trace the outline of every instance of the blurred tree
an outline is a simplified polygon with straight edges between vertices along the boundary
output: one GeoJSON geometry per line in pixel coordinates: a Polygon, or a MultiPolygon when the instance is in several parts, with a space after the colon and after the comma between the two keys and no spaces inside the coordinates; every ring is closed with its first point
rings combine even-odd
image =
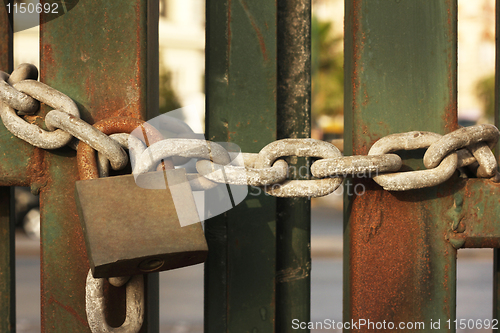
{"type": "Polygon", "coordinates": [[[495,74],[487,76],[480,80],[476,85],[476,95],[482,103],[483,107],[484,115],[488,118],[494,118],[495,100],[495,74]]]}
{"type": "Polygon", "coordinates": [[[333,27],[332,22],[324,22],[319,20],[313,16],[311,29],[312,37],[312,116],[315,121],[320,115],[332,115],[343,114],[343,104],[344,86],[343,79],[344,75],[343,66],[343,51],[342,46],[343,40],[342,36],[336,37],[333,36],[333,27]]]}
{"type": "Polygon", "coordinates": [[[159,113],[161,114],[178,109],[181,107],[179,100],[175,91],[172,86],[172,75],[171,73],[162,62],[160,62],[159,83],[159,113]]]}

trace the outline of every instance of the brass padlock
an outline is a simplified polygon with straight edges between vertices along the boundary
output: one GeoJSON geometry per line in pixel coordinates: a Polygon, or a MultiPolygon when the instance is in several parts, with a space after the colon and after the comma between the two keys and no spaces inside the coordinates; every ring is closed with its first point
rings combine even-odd
{"type": "MultiPolygon", "coordinates": [[[[129,175],[77,181],[75,192],[76,201],[85,240],[91,270],[94,278],[125,276],[172,269],[197,264],[205,261],[208,249],[191,190],[184,169],[173,169],[144,174],[136,181],[142,183],[142,188],[137,185],[133,175],[129,175]],[[169,183],[165,189],[145,189],[144,182],[157,183],[161,181],[169,183]],[[175,187],[175,203],[182,202],[181,210],[176,211],[172,191],[175,187]],[[180,218],[185,220],[182,227],[180,218]]],[[[92,160],[90,168],[95,168],[95,152],[89,147],[81,142],[78,148],[78,162],[92,160]]]]}

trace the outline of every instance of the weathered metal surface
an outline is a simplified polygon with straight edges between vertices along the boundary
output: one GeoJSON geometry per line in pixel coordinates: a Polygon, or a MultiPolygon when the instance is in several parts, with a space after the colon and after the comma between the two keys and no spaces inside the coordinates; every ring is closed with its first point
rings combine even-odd
{"type": "Polygon", "coordinates": [[[452,151],[481,142],[487,142],[489,147],[495,147],[500,135],[499,131],[494,125],[482,124],[458,129],[441,137],[438,142],[433,143],[426,152],[424,156],[424,165],[428,168],[435,168],[444,158],[448,154],[452,151]]]}
{"type": "Polygon", "coordinates": [[[76,182],[76,202],[84,234],[90,264],[94,277],[114,277],[168,270],[200,263],[206,259],[207,246],[192,194],[183,169],[147,173],[136,181],[132,175],[119,176],[76,182]],[[182,202],[182,207],[176,207],[175,200],[182,202]],[[164,185],[153,189],[147,186],[146,185],[164,185]],[[158,265],[147,265],[154,262],[158,265]],[[191,223],[187,226],[186,219],[191,223]]]}
{"type": "Polygon", "coordinates": [[[0,99],[12,108],[18,111],[19,114],[33,114],[38,110],[40,105],[38,101],[14,88],[12,85],[21,80],[28,79],[32,79],[36,80],[38,77],[38,71],[35,73],[25,67],[17,68],[12,73],[13,79],[8,74],[4,72],[0,72],[0,99]]]}
{"type": "MultiPolygon", "coordinates": [[[[435,186],[442,183],[450,178],[454,173],[457,167],[458,156],[454,152],[449,154],[433,169],[377,175],[373,179],[386,190],[393,191],[403,191],[435,186]]],[[[435,133],[414,131],[413,132],[401,133],[389,135],[377,141],[369,150],[369,155],[378,155],[401,150],[413,150],[431,147],[435,143],[443,136],[435,133]]]]}
{"type": "Polygon", "coordinates": [[[468,166],[476,162],[476,160],[475,158],[469,150],[465,149],[461,149],[457,151],[457,155],[458,159],[457,163],[457,167],[461,167],[468,166]]]}
{"type": "Polygon", "coordinates": [[[112,327],[106,322],[105,309],[104,279],[94,279],[90,271],[88,272],[86,286],[86,310],[90,328],[93,333],[136,333],[140,331],[144,320],[145,305],[144,294],[144,279],[142,275],[133,276],[126,285],[126,317],[124,322],[118,327],[112,327]]]}
{"type": "Polygon", "coordinates": [[[58,110],[53,110],[46,115],[46,122],[48,129],[57,128],[61,129],[77,138],[82,142],[84,142],[96,150],[103,153],[110,161],[111,165],[114,170],[121,170],[128,164],[128,156],[120,145],[108,136],[97,129],[93,126],[80,119],[58,110]]]}
{"type": "MultiPolygon", "coordinates": [[[[338,158],[342,156],[339,150],[332,144],[322,141],[311,139],[281,139],[265,146],[259,153],[259,157],[256,163],[256,168],[269,168],[276,159],[287,156],[305,157],[338,158]]],[[[327,179],[309,180],[288,180],[280,184],[276,184],[265,189],[266,193],[279,197],[314,197],[323,196],[333,192],[342,182],[343,178],[325,178],[327,179]]],[[[300,165],[297,174],[301,174],[300,165]]]]}
{"type": "MultiPolygon", "coordinates": [[[[146,145],[142,141],[136,137],[130,134],[126,133],[118,133],[108,136],[119,143],[122,148],[129,150],[129,155],[130,161],[132,168],[135,166],[137,157],[141,155],[144,151],[146,149],[146,145]]],[[[109,176],[109,159],[103,153],[99,152],[97,161],[98,165],[99,175],[100,178],[109,176]]]]}
{"type": "Polygon", "coordinates": [[[279,160],[274,163],[272,167],[259,169],[240,166],[227,165],[225,166],[206,160],[201,160],[196,163],[197,171],[205,177],[215,182],[238,185],[260,186],[274,184],[282,181],[286,179],[288,166],[286,162],[282,160],[279,160]]]}
{"type": "Polygon", "coordinates": [[[167,139],[150,145],[137,160],[137,163],[134,169],[134,174],[140,174],[151,170],[162,160],[174,156],[194,158],[194,157],[213,160],[216,163],[224,165],[229,164],[231,160],[228,153],[222,146],[214,142],[204,140],[190,139],[167,139]]]}
{"type": "MultiPolygon", "coordinates": [[[[457,13],[456,2],[448,0],[430,1],[346,1],[345,30],[345,151],[347,155],[364,155],[376,140],[391,133],[423,130],[443,134],[457,129],[456,98],[456,27],[457,13]]],[[[453,178],[439,187],[403,192],[387,192],[369,179],[349,179],[345,187],[361,186],[365,189],[362,196],[345,195],[344,244],[344,321],[364,319],[374,322],[425,322],[427,326],[423,329],[413,331],[428,332],[430,319],[445,321],[455,319],[456,263],[456,249],[444,238],[450,226],[442,222],[443,209],[454,205],[447,197],[448,187],[453,182],[453,178]]],[[[405,169],[423,169],[422,164],[413,163],[410,157],[420,160],[422,156],[416,152],[403,158],[405,169]]],[[[366,327],[350,331],[363,332],[372,331],[366,327]]],[[[441,324],[441,332],[450,331],[441,324]]]]}
{"type": "Polygon", "coordinates": [[[12,72],[7,81],[10,85],[13,85],[23,80],[27,79],[38,80],[39,72],[38,73],[38,68],[33,64],[25,63],[21,63],[23,64],[18,65],[13,72],[12,72]]]}
{"type": "Polygon", "coordinates": [[[120,287],[124,285],[130,280],[131,276],[126,276],[122,277],[114,277],[108,278],[108,282],[113,286],[116,287],[120,287]]]}
{"type": "Polygon", "coordinates": [[[500,184],[486,180],[476,179],[462,180],[455,183],[454,188],[453,197],[454,201],[446,216],[451,222],[449,225],[450,229],[447,236],[454,246],[458,248],[500,248],[500,227],[498,223],[498,217],[500,214],[500,184]]]}
{"type": "MultiPolygon", "coordinates": [[[[207,0],[206,47],[206,91],[207,101],[206,132],[208,140],[237,143],[242,151],[257,153],[262,147],[276,139],[276,113],[277,55],[276,36],[277,14],[276,1],[265,1],[207,0]]],[[[257,331],[261,333],[274,332],[275,318],[276,234],[275,211],[276,200],[250,189],[253,194],[234,208],[207,221],[205,230],[210,251],[205,268],[205,333],[257,331]]],[[[209,191],[206,195],[209,204],[212,197],[209,191]]]]}
{"type": "MultiPolygon", "coordinates": [[[[278,0],[277,27],[277,64],[278,68],[277,87],[277,139],[292,138],[309,138],[311,127],[311,0],[278,0]]],[[[310,198],[278,198],[276,202],[277,215],[276,219],[277,229],[277,250],[276,268],[277,272],[276,287],[276,332],[291,332],[291,320],[296,319],[307,322],[310,318],[310,283],[311,265],[310,242],[310,198]]],[[[310,159],[292,157],[286,160],[296,170],[310,166],[310,159]]],[[[310,175],[297,172],[289,178],[305,181],[310,178],[310,175]]]]}
{"type": "MultiPolygon", "coordinates": [[[[139,137],[146,145],[155,143],[160,141],[164,138],[156,129],[143,121],[138,119],[126,117],[114,117],[112,118],[104,119],[94,124],[95,128],[107,135],[110,135],[118,133],[130,133],[139,128],[143,135],[139,137]]],[[[99,174],[94,149],[85,143],[81,141],[78,146],[78,168],[81,179],[97,179],[99,174]]],[[[173,168],[173,163],[165,158],[164,162],[168,170],[173,168]]]]}
{"type": "Polygon", "coordinates": [[[488,178],[493,177],[497,173],[497,169],[498,165],[495,157],[492,151],[488,145],[484,143],[480,142],[479,143],[473,144],[469,147],[470,150],[473,154],[479,164],[479,167],[477,171],[477,177],[484,178],[488,178]]]}
{"type": "MultiPolygon", "coordinates": [[[[70,11],[54,20],[41,25],[41,80],[75,100],[81,113],[81,118],[92,124],[99,120],[114,116],[126,116],[145,119],[148,112],[158,112],[152,108],[147,111],[148,102],[159,98],[149,94],[157,83],[149,70],[148,59],[157,57],[158,48],[147,49],[147,38],[158,39],[157,28],[153,23],[148,27],[147,12],[158,8],[158,0],[134,0],[123,3],[98,0],[82,1],[70,11]]],[[[89,332],[85,310],[85,282],[89,267],[74,197],[74,184],[78,174],[75,153],[65,147],[55,153],[45,152],[43,162],[46,177],[40,177],[41,191],[42,238],[41,271],[42,332],[89,332]]],[[[158,274],[151,274],[146,279],[146,319],[140,332],[158,332],[158,274]]],[[[108,314],[108,324],[119,326],[121,310],[108,314]]],[[[50,109],[44,107],[39,116],[43,118],[50,109]]],[[[46,18],[42,13],[40,21],[45,22],[46,18]]]]}
{"type": "MultiPolygon", "coordinates": [[[[13,191],[8,187],[0,187],[0,295],[0,311],[3,315],[0,318],[0,331],[7,333],[16,332],[16,311],[15,288],[15,232],[13,206],[14,198],[13,191]]],[[[13,68],[13,35],[11,27],[9,23],[9,15],[4,7],[0,7],[0,70],[11,72],[13,68]]],[[[6,146],[10,141],[5,135],[9,132],[0,123],[0,186],[1,186],[5,177],[3,173],[7,168],[3,166],[11,158],[5,156],[6,146]]],[[[8,1],[12,4],[14,1],[8,1]]]]}
{"type": "MultiPolygon", "coordinates": [[[[0,186],[5,186],[20,185],[25,186],[29,185],[30,177],[38,168],[38,155],[33,148],[27,143],[14,137],[10,132],[6,130],[5,126],[0,121],[0,186]]],[[[8,13],[3,5],[0,10],[0,70],[10,73],[13,69],[13,37],[8,13]]],[[[12,20],[12,13],[10,18],[12,20]]]]}
{"type": "MultiPolygon", "coordinates": [[[[56,149],[68,144],[72,137],[69,133],[59,130],[48,132],[39,127],[38,125],[29,123],[17,115],[14,109],[3,103],[0,109],[0,114],[3,124],[12,134],[36,147],[47,149],[56,149]]],[[[70,98],[50,87],[40,82],[31,80],[25,80],[14,85],[14,88],[25,93],[30,94],[39,100],[52,107],[56,105],[61,110],[75,117],[79,117],[78,109],[76,105],[70,98]]],[[[48,126],[49,129],[53,130],[55,129],[48,126]]]]}
{"type": "Polygon", "coordinates": [[[324,177],[340,175],[340,176],[355,175],[362,177],[371,177],[376,175],[381,172],[396,171],[400,169],[402,165],[402,160],[398,155],[392,154],[383,154],[385,155],[361,156],[346,156],[341,158],[331,159],[321,159],[314,162],[311,167],[311,172],[314,177],[322,178],[324,177]]]}

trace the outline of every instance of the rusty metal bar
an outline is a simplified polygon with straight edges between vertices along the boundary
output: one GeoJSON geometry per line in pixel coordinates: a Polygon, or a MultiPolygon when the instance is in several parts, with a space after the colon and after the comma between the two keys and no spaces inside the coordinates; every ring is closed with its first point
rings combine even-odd
{"type": "MultiPolygon", "coordinates": [[[[13,187],[0,187],[0,297],[0,312],[2,315],[0,319],[0,331],[8,333],[16,331],[15,267],[15,220],[13,214],[13,202],[14,198],[13,187]]],[[[13,19],[13,14],[8,13],[4,5],[0,10],[0,70],[11,72],[13,68],[13,33],[11,23],[13,19]]],[[[0,125],[0,146],[6,143],[5,136],[8,132],[3,125],[0,125]]],[[[2,159],[1,164],[5,163],[2,159]]],[[[10,1],[12,6],[13,1],[10,1]]]]}
{"type": "MultiPolygon", "coordinates": [[[[148,6],[158,8],[157,0],[132,0],[125,3],[100,0],[81,1],[72,9],[58,18],[47,22],[48,17],[41,16],[41,77],[43,82],[66,94],[78,104],[83,119],[90,123],[113,116],[126,116],[145,119],[147,114],[148,99],[158,99],[158,96],[150,95],[148,84],[154,84],[156,80],[148,78],[148,60],[154,59],[154,53],[159,53],[155,45],[150,49],[147,44],[149,38],[158,38],[157,31],[148,20],[148,6]]],[[[42,228],[41,275],[42,332],[89,332],[85,311],[85,283],[88,267],[86,252],[74,198],[74,183],[77,178],[75,151],[65,148],[54,151],[40,151],[40,172],[32,187],[40,188],[42,228]]],[[[147,281],[146,310],[148,314],[141,332],[158,332],[157,297],[150,297],[157,294],[157,277],[153,276],[151,281],[147,281]]],[[[112,310],[108,315],[108,324],[118,326],[125,316],[123,306],[111,305],[112,310]]],[[[124,293],[117,292],[112,296],[119,302],[124,293]]],[[[48,110],[42,110],[43,117],[48,110]]],[[[107,292],[113,293],[112,287],[107,292]]]]}
{"type": "MultiPolygon", "coordinates": [[[[13,136],[5,127],[0,120],[0,186],[29,186],[31,175],[36,171],[33,167],[36,163],[37,157],[35,149],[27,143],[13,136]]],[[[13,12],[9,16],[5,5],[10,2],[12,6],[14,0],[4,0],[2,8],[0,10],[0,70],[9,73],[13,70],[13,12]]]]}
{"type": "MultiPolygon", "coordinates": [[[[206,47],[206,88],[207,104],[206,131],[208,140],[237,143],[243,152],[257,152],[267,144],[276,139],[276,85],[277,81],[276,44],[277,9],[275,1],[256,0],[252,1],[220,0],[207,0],[206,47]]],[[[205,333],[235,332],[274,332],[275,319],[276,231],[276,199],[263,194],[257,195],[259,189],[249,188],[250,194],[242,203],[225,213],[207,221],[205,227],[209,253],[205,268],[205,333]]]]}
{"type": "MultiPolygon", "coordinates": [[[[416,130],[430,131],[444,134],[457,128],[456,98],[457,34],[457,3],[452,0],[426,1],[358,1],[345,1],[345,151],[347,155],[365,154],[376,140],[388,134],[416,130]]],[[[400,193],[385,191],[371,180],[349,179],[346,186],[362,186],[366,190],[362,196],[346,196],[344,206],[344,321],[364,319],[374,322],[423,322],[427,327],[411,330],[415,332],[428,332],[430,319],[443,322],[456,317],[456,250],[444,236],[450,229],[451,221],[445,222],[446,213],[453,204],[448,197],[443,201],[444,193],[449,193],[455,178],[438,187],[400,193]]],[[[411,158],[422,157],[419,151],[405,155],[404,163],[414,169],[423,169],[422,165],[416,164],[411,158]]],[[[372,330],[365,326],[351,331],[367,332],[372,330]]],[[[441,325],[441,332],[452,331],[441,325]]]]}
{"type": "MultiPolygon", "coordinates": [[[[278,50],[277,129],[277,138],[310,138],[311,88],[311,0],[278,0],[277,36],[278,50]]],[[[290,332],[294,331],[291,324],[294,319],[304,322],[310,322],[311,270],[310,240],[311,236],[310,213],[310,198],[277,198],[277,216],[276,220],[277,228],[277,251],[276,268],[277,272],[276,289],[276,332],[290,332]]],[[[299,171],[310,165],[310,161],[303,158],[292,157],[287,159],[289,165],[298,171],[292,176],[296,179],[308,179],[309,175],[302,175],[299,171]]],[[[306,328],[300,332],[310,332],[306,328]]]]}

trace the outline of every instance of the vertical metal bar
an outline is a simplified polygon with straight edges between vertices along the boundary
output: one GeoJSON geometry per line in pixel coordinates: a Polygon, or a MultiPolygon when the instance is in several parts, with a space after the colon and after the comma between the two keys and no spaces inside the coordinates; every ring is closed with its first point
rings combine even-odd
{"type": "MultiPolygon", "coordinates": [[[[148,22],[148,10],[154,10],[157,1],[135,0],[124,2],[114,2],[99,0],[80,1],[70,12],[48,22],[42,14],[41,39],[41,77],[44,82],[68,95],[78,104],[83,119],[90,123],[113,116],[126,116],[145,119],[147,114],[148,99],[159,99],[149,93],[149,84],[155,84],[155,79],[148,76],[154,72],[148,69],[148,60],[153,62],[158,49],[148,48],[148,38],[158,39],[157,30],[152,22],[148,22]]],[[[67,149],[41,152],[40,175],[33,185],[40,188],[42,224],[41,278],[42,332],[89,332],[85,311],[85,278],[88,271],[88,264],[84,242],[74,199],[74,182],[78,178],[74,151],[67,149]]],[[[158,283],[156,274],[147,281],[146,320],[140,332],[158,332],[157,297],[151,297],[151,286],[155,295],[158,283]]],[[[110,320],[124,314],[110,313],[110,320]]],[[[42,116],[48,111],[43,109],[42,116]]]]}
{"type": "MultiPolygon", "coordinates": [[[[500,67],[500,47],[498,39],[500,35],[500,0],[497,0],[495,8],[496,12],[496,18],[495,22],[496,28],[496,55],[495,78],[495,124],[498,128],[500,125],[500,77],[499,73],[500,67]]],[[[494,250],[493,289],[493,318],[499,320],[500,318],[500,250],[495,248],[494,250]]],[[[500,144],[497,144],[495,151],[495,155],[498,161],[500,161],[500,152],[499,154],[500,144]]],[[[498,332],[498,329],[493,330],[498,332]]]]}
{"type": "MultiPolygon", "coordinates": [[[[276,85],[277,81],[276,52],[276,20],[277,12],[276,1],[207,0],[206,51],[206,88],[207,104],[206,131],[208,140],[237,143],[243,152],[257,152],[268,143],[276,139],[276,85]]],[[[207,221],[205,227],[210,252],[205,268],[205,332],[274,332],[275,319],[276,229],[275,217],[276,211],[276,200],[263,194],[258,195],[259,189],[250,188],[248,198],[231,210],[207,221]]]]}
{"type": "MultiPolygon", "coordinates": [[[[0,312],[2,315],[0,321],[0,332],[15,332],[16,328],[15,276],[15,222],[13,217],[12,204],[14,199],[13,192],[13,187],[0,187],[0,312]]],[[[7,12],[6,6],[0,7],[0,45],[1,49],[0,56],[0,70],[11,72],[13,68],[13,34],[11,22],[13,18],[13,14],[7,12]]],[[[0,131],[6,131],[4,127],[0,131]]],[[[14,1],[10,1],[11,6],[14,1]]],[[[4,2],[5,5],[10,2],[4,2]]]]}
{"type": "Polygon", "coordinates": [[[14,240],[15,230],[14,220],[12,217],[10,203],[14,198],[10,187],[0,187],[0,313],[3,314],[0,320],[0,332],[15,332],[16,324],[15,279],[15,238],[14,240]]]}
{"type": "MultiPolygon", "coordinates": [[[[287,138],[305,138],[310,137],[311,87],[311,0],[278,0],[278,12],[277,41],[278,45],[277,134],[278,139],[287,138]]],[[[311,236],[310,215],[310,198],[289,198],[285,199],[277,198],[277,256],[276,267],[277,271],[276,290],[276,332],[292,332],[292,320],[296,319],[302,322],[310,322],[310,282],[311,264],[310,241],[311,236]]],[[[308,179],[309,175],[300,171],[307,170],[308,161],[294,157],[288,159],[289,164],[295,171],[295,178],[308,179]]],[[[301,331],[309,332],[309,328],[301,331]]]]}
{"type": "MultiPolygon", "coordinates": [[[[143,92],[147,95],[145,119],[149,120],[155,117],[159,114],[159,0],[147,0],[147,29],[146,33],[147,41],[147,62],[146,67],[147,73],[146,78],[147,84],[147,92],[143,92]]],[[[159,310],[160,305],[159,288],[159,273],[151,273],[146,276],[147,308],[145,321],[147,322],[147,332],[153,333],[159,331],[159,319],[160,315],[159,310]]]]}
{"type": "MultiPolygon", "coordinates": [[[[345,1],[345,148],[347,154],[365,154],[376,140],[388,134],[416,130],[431,131],[443,134],[456,129],[457,3],[453,0],[425,1],[357,1],[345,1]]],[[[370,320],[374,322],[423,322],[425,326],[412,331],[429,332],[430,319],[441,322],[441,331],[455,331],[444,324],[449,319],[454,320],[456,312],[456,251],[445,238],[449,227],[445,211],[450,207],[435,199],[448,194],[449,182],[435,188],[410,191],[403,193],[385,191],[371,180],[349,179],[344,192],[351,192],[355,185],[364,195],[346,195],[344,224],[344,321],[370,320]]],[[[415,169],[423,166],[407,159],[404,163],[415,169]]],[[[373,331],[365,326],[352,331],[373,331]]],[[[422,158],[417,151],[409,156],[422,158]]],[[[382,329],[387,332],[395,330],[382,329]]]]}

